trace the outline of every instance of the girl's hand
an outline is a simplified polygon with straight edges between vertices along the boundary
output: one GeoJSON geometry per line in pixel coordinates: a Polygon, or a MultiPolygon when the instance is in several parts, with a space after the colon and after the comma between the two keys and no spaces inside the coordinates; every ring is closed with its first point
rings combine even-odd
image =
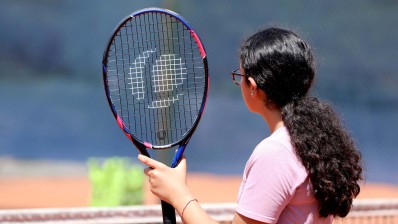
{"type": "Polygon", "coordinates": [[[192,195],[189,190],[186,183],[186,160],[184,156],[176,168],[171,168],[162,163],[150,158],[143,155],[138,155],[138,160],[149,167],[144,170],[145,175],[149,177],[150,191],[162,200],[167,202],[175,207],[178,206],[181,200],[183,204],[187,200],[192,198],[192,195]]]}

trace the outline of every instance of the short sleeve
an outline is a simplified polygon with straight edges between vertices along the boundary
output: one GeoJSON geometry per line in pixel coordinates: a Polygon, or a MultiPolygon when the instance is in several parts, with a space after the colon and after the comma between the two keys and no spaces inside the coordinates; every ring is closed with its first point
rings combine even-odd
{"type": "Polygon", "coordinates": [[[269,223],[276,223],[281,213],[294,195],[295,189],[302,183],[305,178],[306,174],[298,171],[303,169],[298,168],[299,164],[295,155],[279,142],[275,141],[264,141],[257,146],[246,165],[244,175],[239,194],[237,212],[246,217],[256,220],[269,223]]]}

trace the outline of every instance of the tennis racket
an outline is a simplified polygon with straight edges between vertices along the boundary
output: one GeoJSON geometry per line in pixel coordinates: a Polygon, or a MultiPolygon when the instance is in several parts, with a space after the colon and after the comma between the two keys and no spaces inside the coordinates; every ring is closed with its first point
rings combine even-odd
{"type": "MultiPolygon", "coordinates": [[[[135,12],[123,19],[114,30],[105,49],[103,57],[103,81],[108,102],[112,112],[118,124],[125,134],[134,144],[142,155],[150,156],[147,149],[162,150],[178,147],[171,163],[171,167],[176,167],[184,152],[186,147],[200,120],[206,104],[209,82],[206,52],[201,41],[196,33],[186,20],[176,13],[168,10],[157,8],[147,8],[135,12]]],[[[162,201],[163,223],[176,223],[175,211],[172,206],[162,201]]]]}

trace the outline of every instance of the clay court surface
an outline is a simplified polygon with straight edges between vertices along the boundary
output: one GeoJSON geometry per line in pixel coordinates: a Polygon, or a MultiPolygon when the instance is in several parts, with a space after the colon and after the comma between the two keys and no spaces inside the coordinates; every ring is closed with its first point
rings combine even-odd
{"type": "MultiPolygon", "coordinates": [[[[0,176],[0,209],[29,208],[46,208],[65,207],[82,207],[89,206],[91,188],[90,183],[86,176],[36,176],[24,177],[0,176]]],[[[188,184],[193,192],[201,203],[212,203],[235,202],[240,183],[240,176],[227,176],[197,173],[190,173],[188,176],[188,184]]],[[[398,198],[398,186],[374,183],[366,183],[362,185],[361,192],[358,199],[378,198],[398,198]]],[[[145,204],[154,204],[158,203],[157,198],[153,196],[146,186],[145,204]]]]}

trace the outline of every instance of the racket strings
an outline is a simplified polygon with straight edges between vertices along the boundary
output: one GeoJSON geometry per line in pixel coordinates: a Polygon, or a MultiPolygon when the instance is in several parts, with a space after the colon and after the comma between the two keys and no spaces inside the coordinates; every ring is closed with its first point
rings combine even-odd
{"type": "Polygon", "coordinates": [[[126,22],[115,36],[108,54],[108,86],[114,108],[120,116],[128,129],[139,139],[158,145],[170,144],[182,138],[191,127],[199,115],[205,89],[205,75],[203,62],[197,45],[188,28],[175,18],[161,13],[153,13],[140,15],[126,22]]]}

